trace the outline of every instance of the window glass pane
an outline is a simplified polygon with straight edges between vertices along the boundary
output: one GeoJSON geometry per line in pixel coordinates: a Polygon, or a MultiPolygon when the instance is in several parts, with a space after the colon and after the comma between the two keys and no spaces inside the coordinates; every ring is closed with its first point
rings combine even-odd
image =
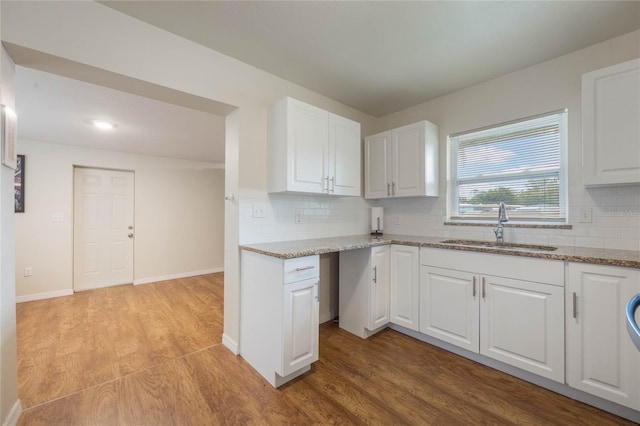
{"type": "Polygon", "coordinates": [[[564,220],[566,213],[562,203],[565,197],[561,196],[565,184],[562,180],[561,145],[565,136],[564,123],[566,113],[563,112],[451,137],[451,149],[452,193],[453,199],[451,214],[451,219],[494,219],[497,213],[497,205],[500,201],[507,204],[510,217],[514,220],[564,220]]]}

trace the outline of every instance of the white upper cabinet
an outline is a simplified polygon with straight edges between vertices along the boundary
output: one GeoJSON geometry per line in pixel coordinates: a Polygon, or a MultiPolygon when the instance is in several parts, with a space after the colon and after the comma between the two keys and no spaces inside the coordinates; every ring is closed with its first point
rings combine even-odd
{"type": "Polygon", "coordinates": [[[390,166],[391,144],[391,132],[385,132],[365,138],[365,198],[370,199],[386,198],[390,196],[391,174],[390,166]]]}
{"type": "Polygon", "coordinates": [[[438,127],[426,120],[413,124],[401,127],[365,138],[365,198],[371,199],[397,197],[424,196],[438,196],[438,127]]]}
{"type": "Polygon", "coordinates": [[[329,113],[329,139],[328,150],[329,156],[327,177],[329,177],[329,189],[330,193],[335,195],[356,196],[361,196],[361,143],[360,124],[356,122],[334,114],[329,113]]]}
{"type": "Polygon", "coordinates": [[[360,124],[353,121],[291,98],[285,98],[270,107],[268,121],[268,192],[293,192],[318,194],[361,196],[361,159],[360,124]]]}
{"type": "Polygon", "coordinates": [[[582,113],[583,145],[583,182],[585,186],[599,185],[640,184],[640,58],[623,63],[587,73],[582,76],[582,113]]]}

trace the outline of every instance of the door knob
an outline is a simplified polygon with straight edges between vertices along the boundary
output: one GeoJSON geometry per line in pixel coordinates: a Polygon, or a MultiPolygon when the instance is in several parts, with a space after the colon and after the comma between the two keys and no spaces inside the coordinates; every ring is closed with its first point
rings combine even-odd
{"type": "Polygon", "coordinates": [[[129,238],[133,238],[134,236],[134,234],[133,233],[129,233],[128,236],[129,238]]]}

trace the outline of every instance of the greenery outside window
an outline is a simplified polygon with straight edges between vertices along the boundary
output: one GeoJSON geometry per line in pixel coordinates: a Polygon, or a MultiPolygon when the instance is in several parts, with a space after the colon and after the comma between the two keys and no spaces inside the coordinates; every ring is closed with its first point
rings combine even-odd
{"type": "Polygon", "coordinates": [[[567,187],[566,164],[567,136],[567,111],[563,110],[495,126],[449,136],[448,146],[449,186],[448,218],[453,221],[476,222],[496,220],[498,203],[505,202],[511,223],[553,222],[563,225],[567,220],[567,187]]]}

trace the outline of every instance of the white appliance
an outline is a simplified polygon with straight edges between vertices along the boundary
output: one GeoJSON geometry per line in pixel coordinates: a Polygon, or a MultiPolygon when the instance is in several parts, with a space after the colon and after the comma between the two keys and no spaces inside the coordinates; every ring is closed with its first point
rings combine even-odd
{"type": "Polygon", "coordinates": [[[627,322],[627,328],[630,336],[635,345],[640,352],[640,327],[635,319],[635,313],[640,307],[640,294],[637,294],[630,300],[627,306],[626,312],[627,322]]]}

